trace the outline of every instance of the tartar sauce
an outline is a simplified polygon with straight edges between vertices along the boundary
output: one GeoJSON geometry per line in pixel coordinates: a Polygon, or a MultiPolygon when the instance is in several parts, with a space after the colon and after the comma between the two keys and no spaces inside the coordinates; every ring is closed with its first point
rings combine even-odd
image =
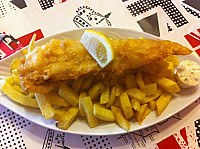
{"type": "Polygon", "coordinates": [[[185,88],[187,88],[198,85],[200,82],[200,66],[195,62],[188,60],[182,62],[178,65],[176,73],[177,84],[178,83],[180,87],[185,88]]]}

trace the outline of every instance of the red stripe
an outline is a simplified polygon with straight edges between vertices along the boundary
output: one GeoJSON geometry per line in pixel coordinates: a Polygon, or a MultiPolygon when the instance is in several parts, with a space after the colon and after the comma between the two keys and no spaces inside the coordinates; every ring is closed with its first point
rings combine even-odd
{"type": "Polygon", "coordinates": [[[199,32],[200,34],[200,28],[196,30],[199,32]]]}
{"type": "Polygon", "coordinates": [[[200,39],[200,36],[196,35],[195,33],[191,32],[190,34],[200,39]]]}
{"type": "Polygon", "coordinates": [[[193,48],[194,48],[200,45],[200,42],[199,41],[200,39],[194,38],[196,37],[194,37],[189,34],[188,34],[184,36],[189,43],[192,47],[193,48]]]}
{"type": "Polygon", "coordinates": [[[194,48],[200,45],[200,35],[199,37],[200,33],[200,28],[198,29],[197,30],[198,33],[191,32],[188,34],[187,34],[184,36],[186,39],[190,44],[193,48],[194,48]]]}
{"type": "MultiPolygon", "coordinates": [[[[12,50],[3,42],[0,43],[0,49],[6,54],[5,58],[6,57],[11,54],[9,53],[12,53],[12,50]]],[[[14,50],[13,51],[14,53],[14,50]]],[[[0,54],[1,54],[1,53],[0,52],[0,54]]]]}
{"type": "Polygon", "coordinates": [[[25,35],[17,39],[23,46],[27,46],[32,38],[33,35],[36,34],[36,41],[42,38],[44,38],[44,36],[41,30],[39,29],[35,31],[25,35]]]}
{"type": "Polygon", "coordinates": [[[200,49],[195,50],[196,52],[199,56],[200,58],[200,49]]]}
{"type": "Polygon", "coordinates": [[[163,140],[158,143],[157,142],[157,146],[160,148],[158,149],[181,149],[179,145],[173,135],[172,135],[167,138],[163,140]]]}
{"type": "Polygon", "coordinates": [[[186,131],[185,127],[181,129],[180,132],[180,133],[182,137],[185,141],[188,146],[187,134],[186,136],[186,131]]]}
{"type": "MultiPolygon", "coordinates": [[[[11,55],[22,48],[24,46],[20,43],[18,43],[18,44],[14,42],[9,46],[12,46],[12,48],[7,45],[6,43],[2,42],[0,42],[0,49],[7,55],[3,58],[9,57],[7,56],[11,55]],[[12,49],[13,48],[15,49],[12,49]]],[[[0,54],[1,56],[1,52],[0,54]]]]}

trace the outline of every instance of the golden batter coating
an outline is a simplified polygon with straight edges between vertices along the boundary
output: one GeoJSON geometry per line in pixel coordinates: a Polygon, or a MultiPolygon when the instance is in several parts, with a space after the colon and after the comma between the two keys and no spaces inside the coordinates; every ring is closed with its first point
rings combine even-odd
{"type": "Polygon", "coordinates": [[[91,74],[95,74],[101,72],[111,71],[115,73],[119,74],[129,69],[136,69],[146,65],[154,61],[161,60],[170,55],[186,55],[191,53],[191,50],[177,43],[172,42],[164,40],[138,39],[110,39],[114,52],[115,56],[112,62],[102,69],[97,63],[91,56],[79,41],[69,39],[61,40],[56,39],[52,39],[51,41],[42,46],[37,47],[31,52],[24,56],[21,60],[22,63],[18,70],[20,77],[22,86],[26,91],[36,93],[46,93],[50,91],[53,84],[60,81],[72,79],[76,79],[81,76],[91,74]]]}

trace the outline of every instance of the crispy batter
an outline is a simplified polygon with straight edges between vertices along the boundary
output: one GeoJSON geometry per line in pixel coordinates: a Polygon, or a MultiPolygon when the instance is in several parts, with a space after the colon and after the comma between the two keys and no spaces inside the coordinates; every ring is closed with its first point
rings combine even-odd
{"type": "Polygon", "coordinates": [[[46,93],[50,91],[53,84],[59,81],[71,79],[76,79],[80,76],[88,74],[95,74],[101,71],[111,71],[118,74],[122,73],[125,70],[132,69],[136,69],[146,65],[154,61],[161,60],[165,57],[169,55],[186,55],[191,53],[192,51],[187,48],[180,45],[180,44],[169,41],[154,40],[148,39],[111,39],[111,43],[113,47],[115,53],[115,57],[113,61],[107,66],[103,70],[96,62],[87,51],[79,41],[72,40],[68,39],[64,40],[52,39],[51,41],[42,46],[37,47],[31,52],[24,56],[21,60],[22,63],[18,70],[20,76],[21,82],[22,87],[29,92],[40,93],[46,93]]]}

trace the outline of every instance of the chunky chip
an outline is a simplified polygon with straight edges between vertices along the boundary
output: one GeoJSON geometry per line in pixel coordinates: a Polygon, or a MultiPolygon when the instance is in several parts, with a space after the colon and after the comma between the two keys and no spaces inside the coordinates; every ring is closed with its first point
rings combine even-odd
{"type": "Polygon", "coordinates": [[[133,112],[129,97],[128,96],[126,92],[122,93],[120,96],[120,100],[121,106],[123,110],[123,112],[126,118],[129,119],[134,115],[133,112]]]}
{"type": "Polygon", "coordinates": [[[35,93],[36,100],[41,111],[43,116],[44,116],[45,119],[50,119],[54,118],[56,112],[54,108],[52,106],[50,102],[45,98],[44,94],[35,93]]]}
{"type": "Polygon", "coordinates": [[[22,104],[22,105],[31,107],[38,108],[38,105],[36,100],[25,95],[24,95],[18,91],[14,89],[11,85],[6,82],[1,86],[1,90],[10,98],[18,103],[22,104]]]}
{"type": "Polygon", "coordinates": [[[94,116],[95,116],[99,119],[105,121],[115,121],[115,116],[113,112],[111,110],[104,108],[97,104],[94,104],[93,107],[93,112],[94,116]]]}
{"type": "Polygon", "coordinates": [[[160,115],[161,115],[161,114],[167,106],[169,103],[171,99],[171,94],[166,92],[163,92],[156,102],[157,114],[160,115]]]}
{"type": "Polygon", "coordinates": [[[79,102],[81,102],[81,106],[82,106],[86,115],[87,120],[89,125],[91,128],[95,127],[99,125],[99,123],[97,119],[93,114],[93,104],[91,98],[92,97],[87,96],[89,97],[85,97],[79,102]]]}

